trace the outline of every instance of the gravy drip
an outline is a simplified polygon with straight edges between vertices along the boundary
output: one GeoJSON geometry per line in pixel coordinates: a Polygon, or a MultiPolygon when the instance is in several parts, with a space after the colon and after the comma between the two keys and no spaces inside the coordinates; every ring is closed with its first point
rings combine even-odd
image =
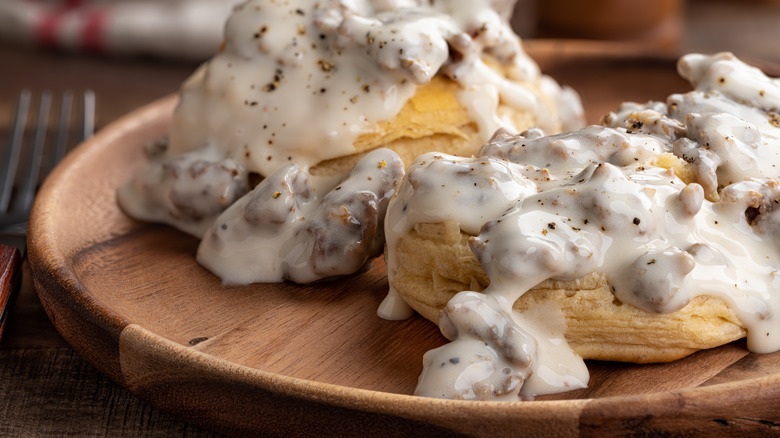
{"type": "MultiPolygon", "coordinates": [[[[181,98],[173,116],[169,146],[159,154],[149,156],[151,163],[120,190],[119,203],[132,217],[169,224],[201,238],[221,210],[171,203],[166,197],[180,197],[192,191],[160,169],[186,154],[192,162],[217,163],[227,159],[238,169],[239,179],[229,197],[217,192],[203,202],[227,206],[248,189],[246,175],[256,173],[264,177],[295,161],[305,172],[316,163],[357,153],[353,144],[358,137],[375,129],[378,123],[393,118],[421,85],[429,82],[435,74],[446,75],[461,84],[459,100],[469,112],[485,142],[499,126],[514,129],[510,121],[501,118],[498,112],[499,101],[532,114],[545,129],[561,129],[555,106],[561,107],[564,125],[581,125],[581,107],[576,93],[541,75],[537,66],[527,55],[507,22],[515,1],[463,0],[431,2],[420,0],[309,0],[283,1],[251,0],[236,7],[226,24],[224,49],[199,68],[182,86],[181,98]],[[551,99],[542,100],[525,86],[532,83],[551,99]],[[487,62],[499,65],[506,76],[487,66],[487,62]],[[162,184],[166,188],[164,196],[157,190],[162,184]]],[[[201,176],[193,187],[199,190],[216,182],[209,176],[201,176]]]]}
{"type": "MultiPolygon", "coordinates": [[[[628,103],[603,118],[603,126],[590,126],[568,133],[546,136],[536,128],[517,136],[499,133],[472,159],[432,153],[420,157],[409,169],[395,199],[390,203],[386,225],[389,284],[400,262],[394,256],[394,244],[417,223],[457,220],[463,231],[473,235],[468,244],[491,280],[484,293],[466,291],[456,294],[441,313],[439,327],[449,343],[427,353],[416,394],[433,397],[488,400],[514,400],[586,386],[589,374],[583,362],[566,343],[557,309],[534,309],[523,315],[512,311],[512,304],[529,289],[547,279],[573,279],[591,272],[603,272],[619,300],[651,312],[674,312],[699,294],[720,297],[733,309],[746,329],[749,350],[763,354],[780,349],[780,291],[778,241],[780,226],[780,118],[780,82],[726,53],[709,56],[692,54],[680,59],[677,70],[694,86],[694,91],[669,96],[666,102],[628,103]]],[[[398,298],[392,288],[389,297],[398,298]]]]}
{"type": "Polygon", "coordinates": [[[223,212],[205,235],[198,248],[197,259],[199,263],[222,278],[225,284],[245,284],[257,282],[280,282],[286,279],[300,284],[351,274],[382,253],[384,246],[383,224],[388,203],[403,177],[404,164],[394,151],[380,148],[369,153],[358,162],[346,178],[322,197],[313,188],[312,177],[294,162],[275,172],[223,212]]]}

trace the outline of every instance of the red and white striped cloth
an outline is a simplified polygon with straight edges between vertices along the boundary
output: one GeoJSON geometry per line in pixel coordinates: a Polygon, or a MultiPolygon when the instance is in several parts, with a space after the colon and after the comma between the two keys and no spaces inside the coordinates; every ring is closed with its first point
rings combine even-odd
{"type": "Polygon", "coordinates": [[[162,57],[189,59],[206,59],[218,50],[222,40],[224,21],[238,0],[52,0],[0,0],[0,39],[20,44],[37,45],[72,51],[87,51],[126,55],[150,55],[162,57]]]}

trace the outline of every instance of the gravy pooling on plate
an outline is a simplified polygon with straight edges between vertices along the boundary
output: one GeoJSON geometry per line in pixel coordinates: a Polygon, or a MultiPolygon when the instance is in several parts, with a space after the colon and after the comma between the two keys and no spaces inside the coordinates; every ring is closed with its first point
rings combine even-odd
{"type": "Polygon", "coordinates": [[[391,318],[408,314],[392,285],[402,261],[395,256],[395,245],[418,224],[454,221],[471,237],[468,244],[491,282],[483,292],[458,292],[445,306],[438,321],[442,334],[452,342],[426,353],[416,395],[459,399],[510,400],[584,387],[589,377],[583,361],[565,342],[566,323],[554,305],[518,313],[511,309],[517,299],[544,280],[572,280],[596,271],[604,274],[617,300],[660,315],[683,308],[697,295],[721,298],[747,330],[747,345],[752,352],[767,353],[780,350],[780,261],[778,243],[780,224],[780,82],[726,53],[710,56],[691,54],[678,61],[678,72],[694,86],[694,91],[669,96],[666,102],[628,103],[603,118],[603,126],[590,126],[567,133],[548,136],[534,128],[517,137],[501,132],[472,159],[433,153],[422,156],[410,167],[396,197],[391,201],[386,222],[388,274],[391,290],[379,314],[391,318]]]}
{"type": "MultiPolygon", "coordinates": [[[[374,132],[382,122],[393,118],[420,88],[442,77],[457,84],[457,100],[477,127],[480,145],[500,127],[520,130],[501,108],[506,105],[530,115],[535,125],[554,131],[581,125],[582,109],[576,93],[543,76],[507,23],[515,1],[461,0],[431,2],[419,0],[317,0],[271,1],[251,0],[237,7],[226,23],[224,49],[194,73],[181,89],[181,100],[175,111],[169,141],[159,141],[148,148],[149,165],[118,191],[118,200],[125,211],[139,219],[170,224],[197,237],[212,236],[199,250],[199,259],[226,282],[281,281],[279,265],[289,264],[285,254],[272,254],[280,239],[267,239],[261,262],[236,264],[233,254],[246,253],[240,241],[263,239],[255,227],[231,227],[235,220],[218,219],[222,212],[246,195],[253,185],[252,176],[269,177],[292,163],[307,182],[298,204],[318,204],[349,172],[314,177],[312,166],[359,152],[354,143],[364,134],[374,132]]],[[[350,220],[367,230],[358,217],[349,213],[350,220]]],[[[317,278],[308,276],[294,278],[298,281],[311,281],[317,278]]],[[[378,254],[373,252],[356,256],[361,260],[378,254]]]]}

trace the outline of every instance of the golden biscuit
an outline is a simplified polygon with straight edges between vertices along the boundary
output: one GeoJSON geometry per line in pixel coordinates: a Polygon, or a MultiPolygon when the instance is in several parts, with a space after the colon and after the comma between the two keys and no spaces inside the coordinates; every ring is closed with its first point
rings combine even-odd
{"type": "MultiPolygon", "coordinates": [[[[442,76],[435,76],[429,83],[419,86],[414,96],[406,103],[395,117],[389,120],[379,122],[373,132],[363,134],[354,142],[355,154],[322,161],[311,168],[312,175],[327,175],[344,173],[351,169],[357,161],[369,151],[381,147],[392,149],[398,154],[407,166],[423,153],[434,151],[463,156],[472,156],[485,141],[485,136],[478,131],[478,126],[458,99],[459,83],[442,76]]],[[[520,131],[530,128],[537,122],[531,112],[521,110],[502,103],[497,110],[500,117],[510,121],[520,131]]],[[[537,84],[522,83],[554,112],[555,106],[550,97],[545,95],[537,84]]],[[[552,114],[554,120],[558,115],[552,114]]]]}
{"type": "MultiPolygon", "coordinates": [[[[585,359],[607,360],[642,363],[673,361],[700,350],[715,347],[744,337],[746,333],[733,311],[720,299],[707,296],[697,296],[683,309],[669,313],[651,313],[617,300],[604,276],[597,272],[571,281],[546,280],[523,295],[513,306],[516,311],[534,309],[543,304],[552,304],[561,309],[567,323],[565,338],[576,353],[585,359]]],[[[434,224],[426,223],[418,224],[397,243],[395,256],[404,262],[398,264],[392,285],[412,308],[426,318],[434,322],[438,322],[439,312],[456,293],[465,290],[482,291],[490,282],[468,245],[469,235],[461,231],[455,221],[434,224]]]]}

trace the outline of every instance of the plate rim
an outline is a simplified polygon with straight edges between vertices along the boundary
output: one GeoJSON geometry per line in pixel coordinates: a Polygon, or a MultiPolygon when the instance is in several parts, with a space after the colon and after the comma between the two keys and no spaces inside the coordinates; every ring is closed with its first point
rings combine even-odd
{"type": "MultiPolygon", "coordinates": [[[[745,406],[762,399],[780,398],[780,373],[676,391],[662,391],[645,394],[579,399],[508,402],[484,402],[431,399],[408,395],[344,386],[288,376],[238,364],[211,354],[191,349],[139,326],[104,304],[83,285],[69,268],[65,255],[61,253],[47,231],[56,221],[47,211],[46,206],[60,196],[57,183],[77,167],[81,160],[110,146],[112,141],[162,116],[169,117],[178,99],[177,92],[143,106],[106,126],[65,158],[45,181],[35,202],[29,224],[28,245],[29,261],[36,289],[47,314],[58,330],[72,347],[111,379],[153,405],[183,416],[176,406],[163,406],[127,381],[121,370],[95,363],[94,353],[64,331],[62,315],[55,307],[57,302],[65,302],[74,311],[84,316],[110,340],[115,339],[119,344],[128,327],[141,332],[133,334],[147,336],[181,356],[193,355],[211,366],[245,377],[262,389],[310,402],[312,409],[323,404],[347,409],[366,410],[405,419],[427,422],[453,430],[472,432],[477,425],[474,421],[498,417],[505,418],[505,423],[522,423],[522,417],[531,416],[580,425],[605,418],[589,417],[588,412],[613,411],[616,420],[641,415],[678,415],[688,412],[695,418],[722,411],[721,395],[739,393],[743,395],[745,406]],[[473,417],[458,425],[450,423],[464,413],[473,417]],[[689,402],[680,406],[681,398],[689,402]]],[[[754,412],[772,413],[770,405],[758,403],[754,412]]],[[[184,419],[208,427],[212,426],[187,416],[185,411],[184,419]]],[[[121,344],[116,350],[121,353],[121,344]]]]}

